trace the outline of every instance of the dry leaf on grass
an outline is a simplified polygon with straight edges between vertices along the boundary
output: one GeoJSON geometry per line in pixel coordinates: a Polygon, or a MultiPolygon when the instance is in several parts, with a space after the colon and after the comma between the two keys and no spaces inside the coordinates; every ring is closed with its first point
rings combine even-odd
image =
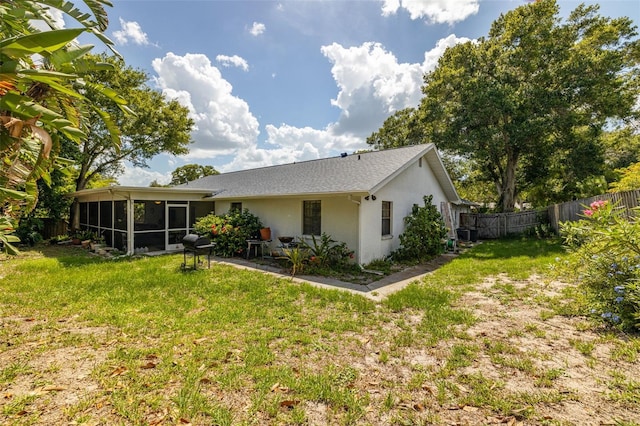
{"type": "Polygon", "coordinates": [[[113,377],[118,376],[124,374],[127,370],[128,369],[124,366],[120,366],[111,372],[110,377],[113,377]]]}
{"type": "Polygon", "coordinates": [[[54,385],[48,385],[41,388],[44,392],[58,391],[62,391],[67,389],[67,387],[66,386],[54,385]]]}
{"type": "Polygon", "coordinates": [[[300,401],[298,400],[285,400],[280,402],[280,407],[289,409],[290,410],[300,403],[300,401]]]}

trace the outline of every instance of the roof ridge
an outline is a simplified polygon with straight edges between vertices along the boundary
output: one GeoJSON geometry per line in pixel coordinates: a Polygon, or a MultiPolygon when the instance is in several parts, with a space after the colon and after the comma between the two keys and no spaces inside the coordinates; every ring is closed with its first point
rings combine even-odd
{"type": "MultiPolygon", "coordinates": [[[[302,164],[343,158],[342,154],[333,156],[300,161],[296,161],[289,163],[276,164],[246,169],[235,170],[227,172],[220,173],[217,175],[227,175],[237,173],[241,173],[249,171],[255,171],[265,169],[301,164],[302,164]]],[[[377,154],[383,152],[417,147],[423,145],[429,145],[429,143],[422,144],[416,144],[389,148],[380,150],[380,149],[365,151],[355,151],[345,156],[344,157],[348,157],[356,155],[360,155],[377,154]]],[[[216,176],[215,174],[210,176],[216,176]]],[[[210,177],[209,175],[204,177],[210,177]]]]}

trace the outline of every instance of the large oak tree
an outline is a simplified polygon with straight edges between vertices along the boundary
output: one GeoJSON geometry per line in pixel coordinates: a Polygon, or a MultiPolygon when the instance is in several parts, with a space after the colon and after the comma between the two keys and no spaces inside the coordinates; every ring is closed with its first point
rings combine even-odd
{"type": "MultiPolygon", "coordinates": [[[[79,145],[79,149],[74,159],[78,165],[78,173],[76,181],[76,191],[85,189],[94,177],[117,177],[123,170],[125,160],[138,167],[146,167],[148,160],[161,153],[178,155],[187,153],[193,121],[188,117],[188,109],[174,100],[167,99],[163,94],[147,85],[148,75],[143,71],[129,67],[119,58],[103,55],[98,59],[112,65],[111,69],[93,73],[87,78],[91,81],[113,90],[127,99],[134,114],[124,114],[99,92],[88,90],[85,96],[110,114],[121,135],[121,146],[116,148],[110,141],[110,134],[98,114],[91,114],[87,117],[88,123],[88,132],[79,145]]],[[[72,208],[71,223],[74,229],[78,227],[77,218],[78,206],[76,202],[72,208]]]]}
{"type": "Polygon", "coordinates": [[[541,183],[549,173],[567,166],[562,174],[573,173],[572,182],[587,177],[602,160],[602,150],[595,144],[600,132],[610,119],[624,119],[630,117],[638,95],[638,77],[639,47],[633,22],[627,18],[612,19],[599,16],[597,6],[580,6],[572,12],[566,22],[560,22],[558,6],[554,0],[541,0],[518,8],[498,18],[493,24],[487,38],[455,46],[447,50],[440,60],[437,68],[425,77],[424,96],[420,109],[429,137],[441,148],[471,158],[494,183],[498,194],[498,208],[503,211],[513,211],[519,187],[518,178],[524,179],[522,185],[541,183]]]}
{"type": "MultiPolygon", "coordinates": [[[[517,8],[499,17],[493,24],[487,37],[451,47],[443,55],[434,71],[425,76],[424,97],[418,109],[401,112],[397,120],[391,120],[389,124],[409,123],[415,127],[408,134],[411,139],[408,143],[418,140],[435,142],[438,148],[468,161],[479,170],[484,179],[491,181],[495,187],[499,210],[512,212],[519,191],[549,188],[552,181],[558,188],[554,197],[566,197],[579,192],[581,182],[597,174],[604,160],[604,148],[597,141],[603,130],[614,121],[632,119],[640,81],[640,46],[633,22],[628,18],[611,19],[599,15],[597,6],[578,6],[564,22],[560,19],[558,6],[554,0],[540,0],[517,8]]],[[[384,128],[368,139],[371,144],[384,145],[384,128]]]]}

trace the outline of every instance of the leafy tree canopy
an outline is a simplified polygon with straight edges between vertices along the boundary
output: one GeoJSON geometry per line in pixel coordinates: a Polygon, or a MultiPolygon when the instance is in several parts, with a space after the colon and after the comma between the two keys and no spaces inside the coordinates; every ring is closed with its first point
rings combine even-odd
{"type": "MultiPolygon", "coordinates": [[[[110,64],[111,68],[92,73],[86,77],[89,81],[119,93],[127,99],[134,114],[124,114],[99,92],[88,90],[85,96],[111,115],[122,136],[122,145],[117,149],[110,141],[110,135],[99,114],[93,112],[87,116],[88,128],[86,136],[82,138],[77,152],[74,158],[78,165],[76,184],[77,191],[87,188],[90,181],[98,176],[105,178],[115,177],[122,172],[125,160],[138,167],[146,167],[148,160],[160,153],[178,155],[187,153],[193,121],[188,117],[188,109],[179,104],[176,100],[169,100],[161,93],[147,86],[148,76],[145,72],[129,67],[121,59],[104,55],[91,57],[95,60],[110,64]]],[[[72,227],[77,229],[77,202],[72,211],[72,227]]]]}
{"type": "Polygon", "coordinates": [[[620,179],[617,181],[611,184],[610,192],[619,192],[640,189],[640,162],[632,164],[626,168],[618,169],[617,171],[620,175],[620,179]]]}
{"type": "Polygon", "coordinates": [[[115,149],[109,142],[109,133],[102,124],[99,116],[94,114],[88,116],[89,130],[87,137],[82,139],[76,159],[79,165],[80,171],[76,184],[76,190],[83,190],[91,178],[97,174],[105,176],[116,176],[122,172],[124,160],[138,167],[146,167],[148,160],[160,153],[178,155],[187,153],[193,121],[188,116],[188,109],[179,104],[176,100],[169,100],[161,93],[147,86],[148,76],[145,72],[126,66],[124,62],[118,58],[101,55],[93,59],[112,64],[111,69],[93,73],[87,78],[91,81],[118,92],[129,100],[130,107],[136,115],[123,114],[98,92],[88,91],[86,96],[111,114],[115,123],[121,132],[123,143],[119,149],[115,149]]]}
{"type": "Polygon", "coordinates": [[[620,176],[617,170],[626,168],[635,163],[640,162],[640,133],[632,127],[629,126],[624,128],[606,132],[602,135],[601,140],[603,145],[606,170],[605,173],[607,180],[610,184],[618,180],[620,176]]]}
{"type": "Polygon", "coordinates": [[[554,0],[541,0],[517,8],[499,17],[493,24],[487,37],[450,47],[440,59],[436,69],[425,77],[424,96],[418,109],[399,112],[368,140],[376,146],[388,147],[384,133],[393,126],[408,123],[414,126],[401,141],[389,139],[389,144],[432,141],[438,148],[470,162],[483,178],[494,184],[499,210],[512,211],[518,194],[540,194],[539,203],[568,199],[586,190],[586,180],[602,175],[605,151],[599,140],[604,128],[614,120],[621,122],[632,119],[640,81],[640,46],[635,27],[628,17],[613,19],[598,15],[598,7],[581,5],[573,11],[565,22],[560,22],[558,6],[554,0]],[[540,190],[549,187],[553,181],[553,191],[540,190]]]}
{"type": "Polygon", "coordinates": [[[220,173],[212,166],[206,165],[206,166],[194,164],[188,164],[177,168],[172,172],[172,178],[170,184],[171,186],[183,184],[206,176],[215,175],[220,173]]]}

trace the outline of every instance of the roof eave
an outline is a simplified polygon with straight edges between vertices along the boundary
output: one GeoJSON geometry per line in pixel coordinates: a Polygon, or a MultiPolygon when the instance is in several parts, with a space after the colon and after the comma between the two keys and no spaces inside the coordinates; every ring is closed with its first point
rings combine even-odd
{"type": "Polygon", "coordinates": [[[145,187],[123,186],[111,186],[107,187],[87,189],[74,192],[68,195],[75,197],[87,195],[92,195],[104,193],[112,193],[110,194],[120,193],[143,192],[161,194],[201,194],[210,195],[216,192],[215,191],[204,189],[193,189],[158,187],[145,187]]]}
{"type": "Polygon", "coordinates": [[[241,200],[254,199],[277,198],[303,198],[316,197],[339,196],[365,196],[371,192],[367,190],[360,189],[358,190],[343,191],[321,192],[295,193],[260,194],[250,195],[244,194],[225,196],[224,190],[210,198],[213,200],[241,200]]]}
{"type": "Polygon", "coordinates": [[[417,159],[427,155],[427,160],[436,178],[442,187],[445,194],[450,202],[455,203],[459,202],[460,198],[434,144],[430,143],[426,144],[425,148],[408,161],[400,168],[369,190],[369,193],[373,194],[379,190],[401,173],[411,166],[417,159]]]}
{"type": "Polygon", "coordinates": [[[371,194],[375,193],[408,168],[419,158],[425,155],[426,153],[435,148],[435,146],[432,142],[428,144],[426,144],[425,148],[415,155],[408,161],[407,161],[399,168],[389,175],[384,179],[378,183],[368,191],[371,194]]]}

